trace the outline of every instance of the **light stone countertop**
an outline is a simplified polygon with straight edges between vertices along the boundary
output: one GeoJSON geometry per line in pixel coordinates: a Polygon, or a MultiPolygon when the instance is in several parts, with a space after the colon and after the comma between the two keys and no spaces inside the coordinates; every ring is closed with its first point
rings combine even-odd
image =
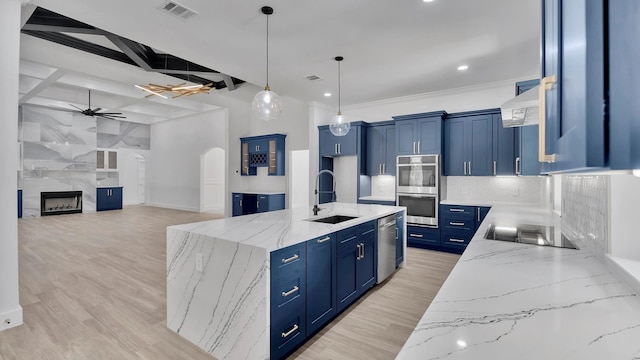
{"type": "Polygon", "coordinates": [[[193,234],[212,237],[216,239],[239,243],[265,249],[270,252],[282,248],[293,245],[346,228],[405,210],[405,207],[388,206],[372,204],[335,203],[319,204],[321,210],[318,215],[314,216],[311,207],[288,209],[189,224],[168,227],[168,229],[178,230],[193,234]],[[346,215],[355,216],[358,218],[335,224],[329,224],[306,221],[307,219],[328,217],[334,215],[346,215]]]}
{"type": "Polygon", "coordinates": [[[374,201],[383,201],[394,202],[397,200],[396,199],[393,195],[392,197],[384,196],[362,196],[364,197],[360,197],[359,200],[374,201]]]}
{"type": "Polygon", "coordinates": [[[230,191],[233,193],[251,194],[262,195],[277,195],[281,194],[283,195],[286,193],[283,191],[230,191]]]}
{"type": "Polygon", "coordinates": [[[560,226],[560,218],[552,212],[528,206],[504,205],[495,204],[435,298],[396,358],[400,360],[459,359],[640,359],[640,300],[636,294],[589,251],[545,247],[483,239],[484,234],[493,221],[503,225],[528,224],[560,226]]]}

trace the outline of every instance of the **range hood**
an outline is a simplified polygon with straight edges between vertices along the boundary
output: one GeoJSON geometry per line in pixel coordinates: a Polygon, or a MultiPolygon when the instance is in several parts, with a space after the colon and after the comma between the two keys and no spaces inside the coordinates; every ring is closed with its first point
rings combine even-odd
{"type": "Polygon", "coordinates": [[[529,90],[504,103],[501,107],[501,112],[503,124],[503,127],[517,127],[522,126],[535,125],[539,123],[539,86],[535,86],[529,90]]]}

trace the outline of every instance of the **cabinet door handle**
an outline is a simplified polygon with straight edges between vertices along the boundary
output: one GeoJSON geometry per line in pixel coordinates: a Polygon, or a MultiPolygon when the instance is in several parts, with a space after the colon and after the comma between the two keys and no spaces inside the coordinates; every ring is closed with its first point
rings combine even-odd
{"type": "Polygon", "coordinates": [[[297,324],[293,324],[295,325],[288,331],[281,334],[282,338],[285,338],[289,336],[293,333],[299,328],[297,324]]]}
{"type": "Polygon", "coordinates": [[[382,164],[379,164],[379,175],[382,175],[382,164]]]}
{"type": "Polygon", "coordinates": [[[417,154],[420,154],[421,152],[421,148],[420,150],[421,144],[421,143],[419,140],[417,143],[417,154]]]}
{"type": "Polygon", "coordinates": [[[421,234],[415,234],[411,233],[410,236],[413,237],[419,238],[423,238],[423,235],[421,234]]]}
{"type": "Polygon", "coordinates": [[[299,256],[298,254],[294,254],[294,255],[288,258],[284,259],[282,259],[282,263],[285,264],[295,260],[299,258],[299,256]]]}
{"type": "Polygon", "coordinates": [[[467,175],[467,169],[466,165],[467,167],[467,163],[466,161],[463,163],[464,175],[467,175]]]}
{"type": "Polygon", "coordinates": [[[520,175],[520,157],[516,157],[515,164],[515,171],[516,175],[520,175]]]}
{"type": "Polygon", "coordinates": [[[260,204],[259,198],[256,202],[256,208],[259,209],[259,202],[260,204]]]}
{"type": "Polygon", "coordinates": [[[551,89],[556,82],[556,78],[555,74],[550,76],[544,77],[541,80],[539,90],[539,158],[539,162],[546,162],[550,163],[555,161],[556,154],[552,154],[548,155],[546,153],[546,91],[551,89]]]}
{"type": "Polygon", "coordinates": [[[286,292],[282,292],[282,297],[287,297],[292,294],[298,291],[299,289],[299,287],[298,286],[294,286],[292,289],[286,292]]]}
{"type": "Polygon", "coordinates": [[[244,206],[242,205],[242,201],[241,199],[239,205],[240,203],[240,207],[244,206]]]}
{"type": "Polygon", "coordinates": [[[472,175],[471,161],[469,161],[468,164],[468,174],[471,175],[472,175]]]}
{"type": "Polygon", "coordinates": [[[450,238],[450,241],[453,242],[460,243],[464,243],[465,241],[461,239],[450,238]]]}
{"type": "Polygon", "coordinates": [[[494,160],[493,163],[493,174],[494,176],[497,175],[496,168],[496,160],[494,160]]]}
{"type": "Polygon", "coordinates": [[[361,259],[364,259],[365,257],[365,244],[363,243],[361,243],[361,248],[362,254],[361,259]]]}
{"type": "Polygon", "coordinates": [[[464,226],[464,223],[462,222],[449,222],[450,225],[455,226],[464,226]]]}
{"type": "Polygon", "coordinates": [[[478,206],[477,211],[477,221],[480,222],[480,209],[478,206]]]}
{"type": "Polygon", "coordinates": [[[413,154],[416,154],[416,143],[414,140],[413,145],[413,154]]]}
{"type": "Polygon", "coordinates": [[[336,144],[338,143],[334,144],[334,153],[337,154],[338,154],[338,144],[336,144]]]}
{"type": "Polygon", "coordinates": [[[317,242],[318,243],[323,243],[332,239],[328,236],[322,239],[318,239],[317,242]]]}
{"type": "Polygon", "coordinates": [[[361,253],[360,244],[357,244],[357,258],[355,259],[360,260],[361,258],[361,253]]]}
{"type": "Polygon", "coordinates": [[[453,212],[462,212],[466,211],[464,209],[452,208],[448,211],[453,212]]]}
{"type": "Polygon", "coordinates": [[[337,144],[338,148],[338,154],[341,154],[341,144],[339,143],[337,144]]]}

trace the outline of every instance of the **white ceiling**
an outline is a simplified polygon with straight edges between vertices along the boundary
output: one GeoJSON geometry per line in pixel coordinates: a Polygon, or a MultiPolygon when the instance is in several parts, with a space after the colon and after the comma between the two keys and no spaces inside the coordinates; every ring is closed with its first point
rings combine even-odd
{"type": "MultiPolygon", "coordinates": [[[[418,0],[373,1],[361,0],[286,1],[273,0],[268,4],[275,10],[269,19],[270,63],[269,82],[274,92],[306,101],[317,101],[332,106],[337,106],[337,66],[333,58],[338,55],[346,57],[342,64],[342,106],[428,92],[539,75],[540,0],[438,0],[428,3],[418,0]],[[310,81],[305,78],[310,75],[318,75],[324,80],[310,81]],[[463,72],[456,70],[462,63],[470,68],[463,72]],[[332,98],[323,97],[325,90],[334,93],[332,98]]],[[[252,83],[262,87],[265,82],[265,40],[266,18],[259,10],[265,3],[253,0],[181,0],[177,1],[199,13],[186,22],[157,10],[164,0],[34,0],[30,3],[252,83]]],[[[92,107],[121,111],[132,121],[148,123],[215,109],[216,95],[201,94],[174,100],[148,99],[132,84],[159,83],[178,83],[175,79],[22,34],[20,92],[27,103],[66,107],[71,103],[83,109],[87,107],[87,88],[92,88],[92,107]]],[[[221,95],[250,99],[257,88],[248,83],[233,91],[220,90],[221,95]]],[[[114,47],[101,39],[96,39],[104,46],[114,47]]],[[[89,40],[91,35],[73,35],[89,40]]]]}

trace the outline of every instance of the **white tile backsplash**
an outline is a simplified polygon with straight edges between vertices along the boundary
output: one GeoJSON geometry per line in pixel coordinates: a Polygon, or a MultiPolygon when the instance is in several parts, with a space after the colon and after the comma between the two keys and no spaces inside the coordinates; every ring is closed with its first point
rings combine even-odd
{"type": "Polygon", "coordinates": [[[562,231],[568,233],[570,238],[574,239],[579,247],[584,247],[592,251],[599,257],[603,257],[608,251],[608,188],[609,176],[590,176],[562,175],[562,231]]]}
{"type": "Polygon", "coordinates": [[[382,197],[387,197],[394,198],[396,189],[395,178],[394,176],[371,176],[371,196],[382,197]]]}
{"type": "Polygon", "coordinates": [[[549,177],[488,177],[476,176],[472,177],[456,176],[441,177],[441,198],[450,201],[464,201],[464,203],[470,203],[474,202],[485,203],[505,202],[510,203],[532,204],[544,207],[548,207],[551,201],[549,177]]]}

